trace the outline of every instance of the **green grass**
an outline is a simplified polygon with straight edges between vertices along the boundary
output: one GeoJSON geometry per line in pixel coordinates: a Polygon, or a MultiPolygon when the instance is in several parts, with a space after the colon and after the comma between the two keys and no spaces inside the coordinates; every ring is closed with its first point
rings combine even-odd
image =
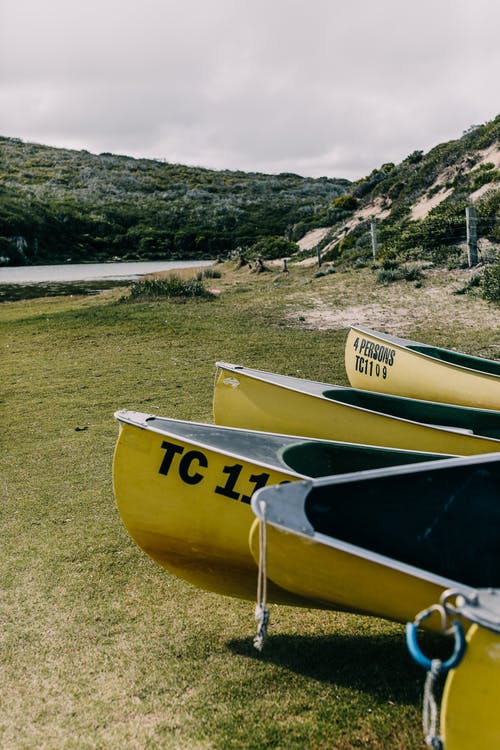
{"type": "MultiPolygon", "coordinates": [[[[4,750],[60,749],[227,748],[398,748],[406,750],[421,748],[420,705],[424,676],[406,653],[402,626],[375,619],[273,606],[271,612],[270,637],[262,656],[253,649],[253,605],[200,591],[169,575],[137,549],[122,526],[112,495],[111,468],[117,429],[112,413],[122,407],[186,419],[210,421],[215,360],[222,359],[294,375],[347,384],[343,364],[344,330],[307,330],[287,317],[306,308],[313,296],[336,301],[350,289],[346,304],[364,297],[374,283],[369,271],[333,275],[311,282],[313,271],[261,276],[224,271],[219,295],[209,302],[202,299],[152,301],[125,305],[117,302],[124,291],[109,291],[97,297],[60,297],[4,303],[0,308],[2,352],[0,371],[2,402],[1,501],[1,688],[0,747],[4,750]]],[[[439,325],[439,339],[480,354],[492,342],[486,326],[458,331],[451,315],[445,321],[429,318],[428,342],[439,325]]]]}

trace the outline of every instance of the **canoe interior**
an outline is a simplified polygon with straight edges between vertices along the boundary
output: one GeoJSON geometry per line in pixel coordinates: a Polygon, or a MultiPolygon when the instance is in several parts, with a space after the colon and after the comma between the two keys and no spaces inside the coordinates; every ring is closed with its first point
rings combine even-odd
{"type": "Polygon", "coordinates": [[[146,420],[147,425],[168,437],[178,438],[250,461],[283,468],[297,474],[310,477],[321,477],[336,474],[441,459],[443,455],[437,454],[381,448],[361,445],[302,439],[292,436],[278,435],[248,431],[174,420],[158,417],[151,417],[146,420]]]}
{"type": "Polygon", "coordinates": [[[483,372],[489,374],[500,376],[500,362],[495,362],[494,360],[490,360],[436,347],[429,346],[421,344],[411,344],[406,347],[414,351],[431,357],[447,363],[483,372]]]}
{"type": "Polygon", "coordinates": [[[433,454],[408,451],[402,451],[366,446],[349,445],[340,443],[332,447],[331,443],[316,441],[304,441],[287,446],[281,453],[283,462],[290,468],[306,476],[313,477],[320,477],[342,473],[354,472],[433,460],[442,459],[443,454],[433,454]]]}
{"type": "Polygon", "coordinates": [[[417,471],[408,476],[393,474],[377,478],[313,486],[307,496],[304,510],[309,521],[317,532],[389,557],[455,581],[475,587],[498,587],[500,583],[500,458],[487,464],[441,467],[438,471],[428,470],[417,471]]]}
{"type": "Polygon", "coordinates": [[[334,387],[334,389],[324,391],[323,395],[327,398],[364,409],[375,411],[416,422],[453,428],[495,439],[500,439],[500,412],[419,400],[355,389],[334,387]]]}

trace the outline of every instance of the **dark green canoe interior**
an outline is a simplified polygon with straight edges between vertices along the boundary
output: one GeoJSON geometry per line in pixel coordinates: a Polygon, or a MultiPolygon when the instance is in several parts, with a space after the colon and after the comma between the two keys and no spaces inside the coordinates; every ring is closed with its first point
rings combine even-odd
{"type": "Polygon", "coordinates": [[[500,459],[478,465],[452,466],[445,468],[419,467],[414,473],[388,476],[313,487],[309,493],[305,503],[305,512],[314,529],[321,533],[464,584],[476,587],[498,587],[500,582],[500,459]]]}
{"type": "Polygon", "coordinates": [[[304,442],[289,445],[281,451],[281,459],[287,467],[306,476],[317,477],[339,474],[433,460],[445,458],[443,455],[405,451],[393,450],[368,446],[324,443],[318,441],[304,442]]]}
{"type": "Polygon", "coordinates": [[[353,389],[336,388],[322,392],[324,397],[349,405],[382,413],[412,421],[431,425],[435,425],[469,431],[475,434],[495,439],[500,439],[500,412],[431,402],[353,389]]]}
{"type": "Polygon", "coordinates": [[[485,373],[500,376],[500,362],[498,362],[453,351],[425,345],[412,345],[407,346],[408,349],[427,355],[435,359],[455,365],[468,368],[485,373]]]}

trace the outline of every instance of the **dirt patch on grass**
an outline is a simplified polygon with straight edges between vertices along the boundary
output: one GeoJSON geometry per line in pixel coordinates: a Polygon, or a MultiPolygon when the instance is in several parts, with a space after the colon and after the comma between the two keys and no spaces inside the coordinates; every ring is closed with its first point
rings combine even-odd
{"type": "Polygon", "coordinates": [[[429,324],[429,320],[442,320],[445,326],[472,329],[479,325],[498,331],[500,322],[500,310],[476,296],[453,294],[463,287],[471,275],[471,271],[451,271],[433,270],[427,272],[422,287],[417,288],[412,284],[403,281],[385,285],[376,284],[374,272],[367,269],[346,278],[342,275],[331,276],[308,297],[309,307],[289,311],[288,320],[296,325],[321,330],[333,330],[346,329],[353,325],[363,325],[398,335],[405,335],[429,324]]]}

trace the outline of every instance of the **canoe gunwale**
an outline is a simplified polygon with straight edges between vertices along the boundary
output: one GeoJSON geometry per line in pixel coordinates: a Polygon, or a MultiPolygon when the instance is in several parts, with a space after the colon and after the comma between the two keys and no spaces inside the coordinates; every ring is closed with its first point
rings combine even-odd
{"type": "MultiPolygon", "coordinates": [[[[285,383],[289,376],[278,376],[274,374],[224,362],[217,362],[216,367],[221,371],[236,372],[248,378],[259,381],[278,388],[305,395],[310,398],[333,403],[337,406],[367,414],[372,414],[403,423],[424,427],[449,433],[457,433],[457,428],[443,425],[409,419],[389,413],[352,404],[323,393],[315,393],[314,389],[308,390],[307,386],[308,382],[315,386],[324,386],[323,390],[328,392],[343,391],[351,391],[366,396],[367,390],[345,386],[341,386],[303,379],[289,377],[302,383],[303,387],[285,383]]],[[[422,399],[415,399],[381,392],[369,391],[374,395],[419,403],[431,409],[437,404],[453,409],[477,412],[480,418],[482,411],[487,415],[498,415],[497,410],[492,410],[430,401],[422,399]]],[[[482,432],[472,432],[472,437],[483,438],[500,444],[500,438],[492,437],[482,432]]]]}
{"type": "Polygon", "coordinates": [[[259,519],[263,516],[259,506],[263,500],[266,504],[266,520],[274,525],[281,525],[279,521],[284,521],[290,508],[293,508],[293,520],[300,517],[300,521],[293,526],[289,525],[282,526],[294,532],[299,530],[302,534],[310,537],[317,533],[309,521],[304,511],[303,505],[309,492],[316,488],[328,487],[336,485],[348,484],[353,481],[361,482],[379,478],[407,475],[471,465],[495,463],[500,462],[500,451],[470,456],[455,456],[429,461],[350,472],[334,475],[315,478],[307,477],[284,490],[279,486],[262,488],[256,492],[251,501],[251,506],[254,513],[259,519]],[[267,495],[278,494],[278,500],[272,500],[280,506],[277,515],[273,518],[273,511],[267,507],[268,497],[262,497],[263,492],[267,495]],[[285,491],[291,493],[292,498],[281,504],[279,495],[285,491]]]}
{"type": "Polygon", "coordinates": [[[500,452],[494,452],[474,455],[458,456],[454,456],[429,462],[425,461],[418,463],[398,466],[370,469],[363,471],[346,473],[339,475],[335,475],[310,479],[311,486],[318,487],[331,485],[348,483],[353,480],[360,481],[368,480],[379,477],[411,474],[433,469],[437,471],[441,469],[469,465],[474,465],[486,463],[494,463],[500,460],[500,452]]]}
{"type": "MultiPolygon", "coordinates": [[[[222,453],[229,458],[249,462],[257,462],[244,454],[223,449],[215,443],[204,442],[197,439],[189,438],[177,433],[173,430],[161,429],[152,425],[145,424],[147,420],[136,422],[132,419],[119,416],[125,413],[129,413],[141,415],[141,412],[127,412],[127,410],[115,412],[115,418],[120,422],[122,422],[130,426],[185,442],[215,453],[222,453]]],[[[258,459],[258,464],[264,468],[272,470],[277,470],[292,477],[298,477],[301,479],[307,479],[307,476],[288,467],[284,464],[279,466],[271,464],[258,459]]],[[[254,434],[269,435],[276,437],[273,433],[260,433],[257,431],[245,430],[220,425],[213,425],[218,429],[230,432],[250,432],[254,434]]],[[[177,420],[168,418],[169,421],[200,426],[202,424],[186,420],[177,420]]],[[[163,419],[155,415],[147,414],[148,419],[163,419]]],[[[212,425],[202,425],[208,427],[212,425]]],[[[283,435],[285,438],[290,436],[283,435]]]]}
{"type": "MultiPolygon", "coordinates": [[[[203,427],[212,428],[229,433],[245,433],[255,436],[283,439],[283,444],[275,453],[280,459],[290,447],[299,447],[303,444],[314,444],[332,446],[330,447],[341,446],[355,450],[373,449],[377,452],[390,454],[394,453],[405,454],[409,456],[428,454],[430,456],[441,456],[438,452],[396,448],[344,441],[329,440],[325,438],[316,438],[305,436],[232,427],[224,425],[211,425],[188,420],[184,420],[127,410],[117,410],[114,415],[116,420],[121,423],[158,434],[185,440],[208,450],[220,450],[218,444],[189,439],[173,430],[162,429],[147,422],[152,419],[159,420],[164,419],[170,422],[203,427]],[[136,419],[130,416],[125,415],[134,415],[136,419]]],[[[308,480],[309,476],[291,468],[283,457],[280,470],[308,480]]],[[[240,460],[248,460],[248,456],[242,453],[228,451],[224,449],[224,455],[240,460]]],[[[276,468],[270,465],[266,468],[276,468]]],[[[438,457],[435,461],[441,461],[438,457]]]]}

